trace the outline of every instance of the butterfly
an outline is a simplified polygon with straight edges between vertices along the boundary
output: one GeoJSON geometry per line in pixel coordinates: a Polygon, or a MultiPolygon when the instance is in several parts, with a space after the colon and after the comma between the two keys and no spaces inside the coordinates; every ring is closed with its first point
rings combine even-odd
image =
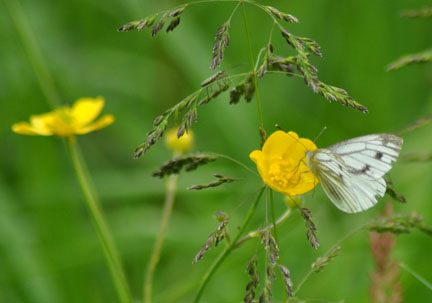
{"type": "Polygon", "coordinates": [[[386,191],[386,183],[383,177],[392,167],[392,162],[396,161],[399,155],[403,142],[402,138],[393,134],[385,133],[380,134],[372,134],[351,139],[335,144],[327,148],[321,148],[314,151],[309,151],[306,153],[307,165],[311,171],[319,180],[326,194],[336,207],[345,212],[350,213],[356,213],[369,209],[377,203],[377,197],[383,197],[386,191]]]}

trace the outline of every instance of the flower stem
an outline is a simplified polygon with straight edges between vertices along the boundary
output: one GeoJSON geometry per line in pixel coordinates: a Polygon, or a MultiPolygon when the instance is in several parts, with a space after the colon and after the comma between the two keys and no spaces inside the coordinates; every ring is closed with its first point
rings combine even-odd
{"type": "MultiPolygon", "coordinates": [[[[90,211],[92,215],[97,228],[111,274],[119,296],[120,302],[131,302],[131,299],[125,278],[112,240],[108,229],[105,223],[94,192],[89,184],[89,178],[85,167],[85,163],[81,156],[77,145],[69,141],[69,149],[73,164],[77,174],[78,179],[84,193],[90,211]]],[[[55,87],[53,79],[46,65],[41,51],[31,31],[31,27],[29,24],[26,16],[22,10],[19,1],[4,0],[5,5],[8,10],[32,66],[42,90],[50,107],[54,108],[60,105],[60,97],[55,87]]]]}
{"type": "Polygon", "coordinates": [[[127,283],[113,239],[103,216],[98,200],[92,186],[91,187],[90,178],[86,166],[76,142],[69,141],[68,145],[73,164],[77,175],[78,180],[83,191],[87,205],[92,216],[97,230],[110,271],[120,302],[124,303],[128,302],[132,302],[127,283]]]}
{"type": "Polygon", "coordinates": [[[264,127],[263,122],[263,117],[262,113],[260,97],[259,90],[257,83],[257,80],[255,66],[254,62],[253,53],[250,37],[248,28],[247,23],[246,15],[245,6],[242,0],[240,0],[242,7],[243,18],[246,36],[249,49],[251,64],[253,75],[253,79],[254,81],[257,106],[258,116],[260,124],[260,129],[264,127]]]}
{"type": "Polygon", "coordinates": [[[144,282],[144,303],[151,303],[152,287],[153,278],[155,270],[160,258],[161,251],[168,225],[171,215],[174,203],[176,191],[177,187],[178,175],[172,175],[168,177],[166,184],[166,195],[160,229],[147,269],[144,282]]]}
{"type": "Polygon", "coordinates": [[[253,204],[249,210],[248,214],[240,228],[240,229],[236,236],[231,243],[231,245],[224,250],[210,268],[204,276],[197,294],[193,302],[198,303],[206,286],[211,278],[219,267],[224,261],[226,258],[232,251],[235,247],[235,245],[243,232],[246,228],[249,222],[254,214],[259,201],[266,187],[262,187],[259,192],[253,204]]]}

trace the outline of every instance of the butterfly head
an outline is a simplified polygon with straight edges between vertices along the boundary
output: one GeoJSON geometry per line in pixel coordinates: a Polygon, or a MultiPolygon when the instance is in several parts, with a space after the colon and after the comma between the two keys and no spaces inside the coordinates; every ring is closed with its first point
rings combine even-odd
{"type": "Polygon", "coordinates": [[[306,159],[305,164],[315,176],[316,173],[314,162],[317,161],[314,159],[315,151],[312,151],[308,150],[307,152],[306,150],[305,157],[306,159]]]}

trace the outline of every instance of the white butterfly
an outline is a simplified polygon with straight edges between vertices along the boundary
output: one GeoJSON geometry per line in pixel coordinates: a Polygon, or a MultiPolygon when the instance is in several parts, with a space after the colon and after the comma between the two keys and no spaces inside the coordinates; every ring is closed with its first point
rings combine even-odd
{"type": "Polygon", "coordinates": [[[392,167],[392,162],[397,160],[403,141],[401,137],[391,134],[373,134],[355,138],[338,143],[327,148],[318,149],[312,152],[308,151],[306,155],[309,169],[319,180],[325,192],[331,201],[341,210],[348,213],[354,213],[363,211],[373,206],[377,203],[376,197],[383,197],[386,191],[386,183],[383,177],[392,167]]]}

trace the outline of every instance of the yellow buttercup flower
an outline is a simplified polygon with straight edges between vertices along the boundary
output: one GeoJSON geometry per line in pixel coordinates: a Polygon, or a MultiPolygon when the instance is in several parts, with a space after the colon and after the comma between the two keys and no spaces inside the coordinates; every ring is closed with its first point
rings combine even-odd
{"type": "Polygon", "coordinates": [[[68,137],[73,139],[75,135],[87,134],[88,133],[106,127],[114,122],[114,116],[107,114],[95,121],[94,121],[103,109],[105,102],[104,97],[100,97],[96,98],[79,98],[72,107],[68,106],[61,107],[51,112],[32,116],[30,118],[30,123],[26,122],[20,122],[13,125],[12,129],[15,133],[27,135],[37,135],[48,136],[55,135],[61,137],[68,137]]]}
{"type": "Polygon", "coordinates": [[[179,138],[177,136],[178,128],[174,128],[169,130],[166,134],[165,138],[165,142],[169,149],[170,149],[174,152],[178,153],[182,153],[187,152],[192,148],[194,139],[193,138],[193,134],[191,130],[188,130],[188,132],[185,132],[183,136],[179,138]]]}
{"type": "Polygon", "coordinates": [[[283,131],[276,131],[267,139],[263,146],[262,150],[255,150],[250,155],[251,160],[256,163],[259,173],[264,183],[274,190],[289,196],[299,195],[307,192],[313,189],[318,183],[318,179],[314,176],[305,163],[307,160],[304,154],[308,151],[312,151],[317,149],[316,145],[311,140],[304,138],[299,138],[297,134],[291,131],[287,133],[283,131]]]}

